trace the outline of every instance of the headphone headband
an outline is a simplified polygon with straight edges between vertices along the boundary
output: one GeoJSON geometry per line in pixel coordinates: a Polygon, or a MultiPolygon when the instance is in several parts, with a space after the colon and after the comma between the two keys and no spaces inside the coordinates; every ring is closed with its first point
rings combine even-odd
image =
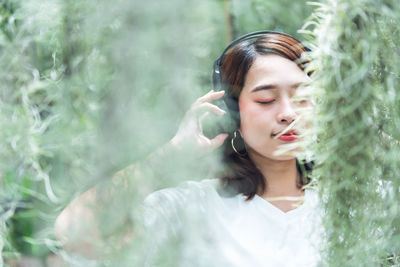
{"type": "MultiPolygon", "coordinates": [[[[246,34],[234,40],[224,49],[222,53],[217,59],[215,62],[214,67],[216,64],[221,67],[221,64],[224,58],[226,53],[233,47],[242,42],[251,39],[261,37],[268,34],[277,34],[286,36],[294,39],[300,43],[301,43],[298,39],[288,34],[280,32],[274,31],[262,30],[264,31],[258,31],[246,34]]],[[[308,51],[310,51],[310,49],[304,46],[304,48],[308,51]]]]}

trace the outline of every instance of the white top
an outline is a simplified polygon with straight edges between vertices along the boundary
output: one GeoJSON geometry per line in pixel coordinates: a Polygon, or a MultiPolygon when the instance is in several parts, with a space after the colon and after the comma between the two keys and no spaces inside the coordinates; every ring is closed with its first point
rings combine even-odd
{"type": "Polygon", "coordinates": [[[167,258],[175,257],[171,266],[223,266],[242,267],[277,266],[281,267],[290,266],[316,266],[319,259],[318,245],[322,233],[321,221],[321,211],[318,204],[319,200],[317,193],[312,189],[306,189],[304,201],[302,205],[286,213],[257,195],[251,201],[245,201],[246,197],[241,194],[228,198],[222,197],[216,192],[217,179],[210,179],[199,182],[187,182],[176,188],[165,189],[153,193],[145,199],[145,225],[151,235],[151,245],[149,245],[146,266],[158,266],[158,262],[165,262],[167,258]]]}

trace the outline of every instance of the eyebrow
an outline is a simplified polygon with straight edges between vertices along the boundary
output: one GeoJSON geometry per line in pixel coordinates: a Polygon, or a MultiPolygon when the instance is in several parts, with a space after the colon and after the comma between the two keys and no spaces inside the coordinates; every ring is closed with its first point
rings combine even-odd
{"type": "MultiPolygon", "coordinates": [[[[279,87],[278,85],[274,84],[263,84],[258,86],[251,90],[253,91],[250,92],[255,92],[265,90],[275,89],[279,87]]],[[[290,86],[290,88],[296,88],[300,86],[300,85],[304,83],[305,82],[297,82],[299,83],[295,83],[290,86]]]]}

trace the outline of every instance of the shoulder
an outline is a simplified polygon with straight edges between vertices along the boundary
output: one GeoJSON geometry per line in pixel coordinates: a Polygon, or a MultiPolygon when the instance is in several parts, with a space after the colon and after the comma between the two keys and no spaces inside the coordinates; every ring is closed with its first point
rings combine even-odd
{"type": "Polygon", "coordinates": [[[205,196],[205,194],[212,194],[217,193],[217,188],[219,183],[219,179],[206,179],[198,182],[196,181],[187,181],[182,183],[176,187],[163,189],[156,191],[152,193],[145,198],[145,204],[150,204],[154,202],[157,202],[161,200],[166,201],[175,201],[184,200],[189,197],[198,196],[205,196]]]}
{"type": "Polygon", "coordinates": [[[193,181],[189,181],[182,183],[176,187],[159,190],[152,193],[146,197],[141,208],[141,212],[143,216],[144,223],[148,226],[153,225],[164,225],[167,223],[171,222],[171,227],[175,229],[179,227],[183,219],[187,217],[200,216],[209,211],[211,206],[212,207],[218,206],[216,204],[221,202],[221,198],[217,192],[217,188],[219,183],[219,179],[207,179],[199,182],[193,181]]]}
{"type": "Polygon", "coordinates": [[[318,189],[315,187],[306,187],[306,191],[307,197],[308,198],[310,202],[314,203],[318,203],[319,201],[318,189]]]}
{"type": "Polygon", "coordinates": [[[307,221],[307,224],[312,225],[315,232],[320,233],[322,233],[322,221],[324,217],[325,213],[323,205],[323,201],[319,193],[318,188],[314,187],[309,187],[307,188],[306,189],[306,200],[304,212],[304,215],[307,221]]]}
{"type": "Polygon", "coordinates": [[[171,208],[176,209],[183,207],[187,208],[189,204],[191,207],[196,203],[202,203],[212,201],[217,201],[221,198],[218,193],[217,190],[219,183],[219,179],[206,179],[198,182],[196,181],[187,181],[182,183],[176,187],[159,190],[152,193],[145,198],[144,203],[145,208],[152,207],[156,209],[162,210],[171,209],[171,208]]]}

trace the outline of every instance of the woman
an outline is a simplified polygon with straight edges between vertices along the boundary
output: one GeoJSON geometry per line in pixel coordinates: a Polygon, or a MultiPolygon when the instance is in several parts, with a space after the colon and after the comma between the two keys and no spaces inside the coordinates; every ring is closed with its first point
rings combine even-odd
{"type": "Polygon", "coordinates": [[[224,161],[226,165],[225,172],[221,180],[206,180],[199,183],[189,182],[177,188],[161,190],[150,195],[146,200],[146,226],[154,236],[148,248],[149,253],[147,258],[149,266],[156,265],[170,261],[177,262],[182,266],[314,266],[318,263],[319,253],[316,247],[320,233],[318,203],[318,198],[315,192],[304,187],[308,180],[296,158],[295,153],[277,154],[278,149],[284,144],[292,144],[298,140],[302,132],[298,126],[299,110],[308,106],[308,100],[294,101],[299,86],[308,81],[308,77],[304,72],[301,55],[308,50],[296,39],[286,34],[274,32],[264,32],[250,35],[239,41],[217,60],[215,73],[221,77],[214,78],[226,91],[211,91],[197,100],[183,121],[177,134],[171,141],[172,146],[179,147],[190,139],[192,144],[198,144],[204,147],[216,147],[224,143],[224,161]],[[205,110],[225,116],[231,116],[234,122],[235,128],[227,143],[227,134],[221,134],[210,140],[202,134],[201,119],[205,115],[197,110],[205,110]],[[228,114],[212,102],[223,97],[228,107],[228,114]],[[179,253],[170,258],[171,243],[180,245],[179,253]],[[259,38],[250,40],[254,36],[259,38]]]}
{"type": "MultiPolygon", "coordinates": [[[[294,101],[299,86],[308,80],[301,58],[306,49],[298,40],[286,34],[274,32],[262,32],[241,38],[226,49],[215,65],[214,79],[217,89],[221,87],[226,90],[211,91],[197,100],[186,114],[175,137],[163,149],[166,155],[177,153],[187,146],[210,150],[223,145],[224,172],[221,179],[213,179],[200,182],[188,182],[178,187],[155,192],[147,197],[141,213],[147,233],[140,247],[139,265],[150,266],[315,266],[320,258],[316,247],[320,233],[317,193],[304,187],[307,182],[306,173],[301,171],[303,166],[297,163],[295,153],[277,154],[282,145],[295,143],[303,132],[299,127],[299,109],[309,106],[307,101],[294,101]],[[201,122],[209,111],[233,120],[234,131],[220,134],[210,140],[203,134],[201,122]],[[213,102],[224,98],[228,110],[222,109],[213,102]]],[[[61,237],[66,232],[65,221],[82,208],[70,206],[57,220],[56,231],[61,237]]]]}

